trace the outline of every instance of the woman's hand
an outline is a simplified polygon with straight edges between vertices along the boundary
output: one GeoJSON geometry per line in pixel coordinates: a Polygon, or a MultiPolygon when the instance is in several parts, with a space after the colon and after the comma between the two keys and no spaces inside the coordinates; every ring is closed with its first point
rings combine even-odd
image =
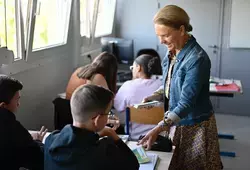
{"type": "Polygon", "coordinates": [[[142,103],[144,103],[152,101],[162,101],[163,99],[163,94],[154,94],[152,95],[147,97],[143,99],[142,103]]]}
{"type": "Polygon", "coordinates": [[[138,145],[142,145],[146,150],[150,150],[152,145],[153,145],[156,140],[158,136],[161,131],[161,127],[160,126],[156,126],[156,127],[147,133],[144,138],[139,141],[138,144],[138,145]]]}

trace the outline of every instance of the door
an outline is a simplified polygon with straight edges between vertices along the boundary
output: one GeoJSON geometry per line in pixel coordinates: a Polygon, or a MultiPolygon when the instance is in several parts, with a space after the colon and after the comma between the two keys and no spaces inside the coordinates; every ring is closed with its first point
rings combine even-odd
{"type": "MultiPolygon", "coordinates": [[[[211,60],[212,65],[211,72],[211,76],[219,76],[220,58],[220,50],[221,36],[220,32],[221,28],[221,12],[223,8],[222,1],[224,0],[166,0],[158,0],[158,4],[159,8],[163,7],[170,4],[179,6],[185,10],[188,14],[190,18],[190,23],[193,27],[193,31],[191,33],[195,37],[197,41],[204,49],[207,53],[211,60]]],[[[165,46],[160,44],[158,40],[158,51],[161,56],[164,56],[167,50],[165,46]]]]}

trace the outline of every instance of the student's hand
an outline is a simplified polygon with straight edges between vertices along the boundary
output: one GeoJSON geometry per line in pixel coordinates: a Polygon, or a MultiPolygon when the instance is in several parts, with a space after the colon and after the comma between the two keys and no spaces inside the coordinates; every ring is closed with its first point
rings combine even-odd
{"type": "Polygon", "coordinates": [[[115,141],[120,139],[114,130],[114,129],[111,128],[106,126],[106,127],[99,132],[98,133],[100,137],[105,137],[106,136],[110,137],[115,141]]]}
{"type": "Polygon", "coordinates": [[[146,150],[150,150],[152,145],[153,145],[157,138],[159,133],[160,133],[159,126],[156,126],[156,127],[147,133],[144,137],[144,138],[141,139],[138,143],[138,145],[142,145],[146,150]]]}
{"type": "Polygon", "coordinates": [[[158,95],[154,94],[152,95],[147,97],[143,99],[142,103],[150,102],[151,101],[162,101],[162,94],[156,94],[158,95]]]}
{"type": "Polygon", "coordinates": [[[31,133],[31,135],[33,139],[34,140],[38,140],[42,142],[44,137],[46,134],[48,130],[49,129],[46,129],[43,125],[39,132],[31,133]]]}
{"type": "Polygon", "coordinates": [[[110,116],[109,117],[107,123],[108,124],[112,125],[113,126],[112,129],[115,130],[120,126],[120,122],[118,117],[114,115],[110,116]]]}

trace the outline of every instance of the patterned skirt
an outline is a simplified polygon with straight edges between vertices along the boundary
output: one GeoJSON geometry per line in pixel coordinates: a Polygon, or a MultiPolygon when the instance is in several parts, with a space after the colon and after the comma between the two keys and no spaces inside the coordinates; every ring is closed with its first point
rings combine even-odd
{"type": "Polygon", "coordinates": [[[177,147],[174,150],[172,159],[168,170],[218,170],[222,169],[222,166],[219,151],[218,133],[216,123],[215,116],[214,114],[207,120],[195,125],[189,126],[177,126],[175,132],[173,139],[173,145],[177,147]]]}

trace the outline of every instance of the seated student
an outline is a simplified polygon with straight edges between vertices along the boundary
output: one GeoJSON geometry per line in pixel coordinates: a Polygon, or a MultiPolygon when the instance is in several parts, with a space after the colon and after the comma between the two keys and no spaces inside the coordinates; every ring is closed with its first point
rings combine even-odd
{"type": "MultiPolygon", "coordinates": [[[[114,106],[116,110],[122,114],[125,110],[127,106],[131,106],[135,104],[141,103],[144,98],[151,94],[159,88],[162,84],[162,83],[159,79],[155,79],[151,77],[154,75],[161,75],[162,73],[161,64],[159,58],[151,55],[143,54],[135,59],[132,67],[133,79],[124,83],[118,91],[115,98],[114,102],[114,106]]],[[[145,125],[137,124],[133,123],[130,132],[130,138],[133,140],[138,140],[141,135],[144,135],[156,125],[145,125]]],[[[122,115],[120,115],[120,119],[122,119],[122,115]]],[[[123,114],[124,118],[125,114],[123,114]]]]}
{"type": "Polygon", "coordinates": [[[117,60],[115,56],[109,53],[105,52],[103,52],[94,59],[92,63],[85,66],[79,68],[72,74],[67,86],[66,91],[66,99],[70,100],[71,97],[75,89],[81,85],[86,84],[93,84],[100,85],[111,90],[114,94],[116,91],[116,80],[118,65],[117,60]]]}
{"type": "MultiPolygon", "coordinates": [[[[75,89],[80,86],[86,84],[92,84],[99,85],[110,90],[114,93],[116,93],[116,82],[118,65],[116,57],[114,55],[107,52],[103,52],[95,58],[92,63],[77,69],[75,71],[71,76],[66,89],[66,100],[62,99],[58,99],[53,102],[58,110],[62,110],[65,112],[61,113],[63,116],[63,121],[59,123],[58,128],[59,126],[59,130],[67,124],[72,124],[72,117],[69,111],[70,110],[70,106],[69,101],[75,89]]],[[[118,123],[114,123],[113,125],[117,128],[118,128],[120,124],[118,123]]],[[[113,119],[118,119],[115,115],[113,119]]],[[[108,123],[111,123],[110,119],[108,123]]],[[[118,122],[120,121],[115,121],[118,122]]]]}
{"type": "Polygon", "coordinates": [[[0,163],[1,169],[12,170],[19,170],[20,167],[27,168],[33,170],[43,170],[43,150],[39,147],[43,145],[41,142],[47,130],[44,129],[44,126],[39,133],[33,135],[33,139],[30,134],[16,119],[14,114],[17,110],[20,104],[19,99],[20,101],[20,91],[22,90],[23,86],[19,81],[12,78],[4,75],[0,75],[0,133],[1,137],[0,142],[0,163]]]}
{"type": "Polygon", "coordinates": [[[73,125],[67,125],[60,131],[53,132],[45,141],[45,170],[100,170],[115,170],[119,169],[130,170],[134,170],[139,169],[139,164],[134,154],[128,147],[117,135],[113,129],[105,127],[112,104],[112,101],[114,96],[112,92],[100,86],[92,85],[82,85],[76,89],[71,98],[71,110],[73,118],[73,125]],[[108,136],[108,138],[99,139],[105,136],[108,136]]]}

